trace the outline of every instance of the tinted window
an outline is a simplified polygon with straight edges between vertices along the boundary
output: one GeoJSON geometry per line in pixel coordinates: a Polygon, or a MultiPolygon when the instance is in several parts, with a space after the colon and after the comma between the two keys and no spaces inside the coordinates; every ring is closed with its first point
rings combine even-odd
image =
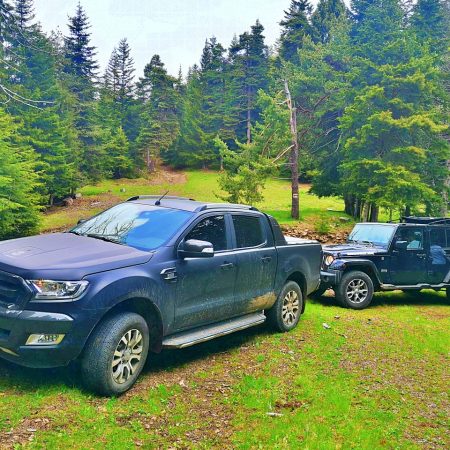
{"type": "Polygon", "coordinates": [[[130,246],[144,251],[156,249],[165,243],[192,217],[193,213],[185,211],[165,208],[160,208],[141,204],[129,203],[122,203],[88,220],[72,229],[72,232],[82,235],[90,235],[110,239],[118,243],[130,246]]]}
{"type": "Polygon", "coordinates": [[[233,215],[233,222],[236,236],[236,240],[237,248],[242,248],[253,247],[258,246],[264,243],[265,239],[264,238],[260,220],[259,218],[254,216],[238,215],[233,215]]]}
{"type": "Polygon", "coordinates": [[[445,248],[446,246],[446,242],[445,229],[441,228],[431,228],[430,231],[430,246],[436,245],[445,248]]]}
{"type": "Polygon", "coordinates": [[[397,240],[403,241],[407,241],[407,250],[419,250],[423,249],[423,230],[419,228],[404,227],[400,229],[397,235],[397,240]]]}
{"type": "Polygon", "coordinates": [[[224,216],[215,216],[206,218],[199,222],[184,239],[193,239],[205,241],[212,243],[215,251],[227,250],[226,232],[226,228],[224,216]]]}

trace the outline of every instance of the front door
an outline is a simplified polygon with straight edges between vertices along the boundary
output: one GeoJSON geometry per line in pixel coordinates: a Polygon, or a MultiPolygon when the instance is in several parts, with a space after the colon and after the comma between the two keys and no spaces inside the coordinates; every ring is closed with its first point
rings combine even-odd
{"type": "Polygon", "coordinates": [[[399,227],[396,234],[394,242],[399,241],[407,241],[408,243],[406,250],[400,250],[394,249],[392,254],[391,275],[392,283],[399,286],[414,285],[427,282],[427,259],[428,253],[425,247],[425,236],[423,227],[399,227]]]}
{"type": "Polygon", "coordinates": [[[430,243],[428,259],[428,282],[433,285],[437,285],[443,283],[450,283],[450,227],[435,226],[430,228],[429,233],[429,241],[430,243]]]}
{"type": "Polygon", "coordinates": [[[227,224],[226,215],[212,215],[199,220],[183,239],[197,239],[213,243],[215,253],[213,257],[207,258],[192,258],[178,259],[176,264],[177,282],[177,299],[175,309],[175,330],[180,330],[219,321],[232,316],[234,307],[233,301],[236,273],[236,267],[235,256],[229,251],[230,245],[229,228],[227,224]]]}
{"type": "Polygon", "coordinates": [[[271,232],[267,227],[267,223],[263,221],[261,215],[253,215],[249,213],[232,213],[232,220],[234,232],[233,246],[235,250],[237,269],[235,296],[236,307],[239,314],[257,311],[271,307],[275,300],[274,289],[274,283],[277,265],[277,253],[275,249],[271,232]]]}

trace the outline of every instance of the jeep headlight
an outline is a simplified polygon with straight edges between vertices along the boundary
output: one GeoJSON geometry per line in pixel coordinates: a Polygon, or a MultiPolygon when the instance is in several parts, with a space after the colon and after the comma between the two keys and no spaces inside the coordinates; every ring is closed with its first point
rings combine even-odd
{"type": "Polygon", "coordinates": [[[333,262],[335,259],[333,255],[328,255],[326,256],[325,257],[324,261],[326,265],[326,266],[330,266],[333,262]]]}
{"type": "Polygon", "coordinates": [[[29,280],[29,282],[35,291],[34,300],[73,300],[79,298],[87,288],[89,283],[85,280],[79,281],[65,281],[43,280],[29,280]]]}

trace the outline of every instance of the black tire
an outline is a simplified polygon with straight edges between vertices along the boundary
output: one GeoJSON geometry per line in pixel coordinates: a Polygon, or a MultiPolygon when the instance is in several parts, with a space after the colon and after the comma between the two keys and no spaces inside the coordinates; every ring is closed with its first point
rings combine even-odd
{"type": "Polygon", "coordinates": [[[304,303],[302,291],[297,283],[293,281],[288,281],[284,286],[272,308],[266,312],[268,322],[275,330],[282,332],[287,332],[295,328],[297,325],[303,310],[304,303]]]}
{"type": "Polygon", "coordinates": [[[450,287],[448,287],[447,286],[446,291],[447,300],[450,300],[450,287]]]}
{"type": "Polygon", "coordinates": [[[81,359],[81,373],[83,382],[87,388],[97,394],[108,396],[119,396],[131,388],[139,376],[145,364],[149,349],[149,332],[147,324],[143,317],[135,313],[125,312],[106,319],[95,329],[86,346],[81,359]]]}
{"type": "Polygon", "coordinates": [[[342,306],[353,309],[360,310],[366,308],[371,302],[373,298],[374,288],[373,282],[369,275],[360,271],[352,271],[345,273],[335,291],[337,300],[342,306]]]}

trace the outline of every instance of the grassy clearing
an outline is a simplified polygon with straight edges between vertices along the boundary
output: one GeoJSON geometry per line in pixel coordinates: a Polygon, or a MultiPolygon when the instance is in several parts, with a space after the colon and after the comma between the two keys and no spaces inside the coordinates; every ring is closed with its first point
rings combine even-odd
{"type": "MultiPolygon", "coordinates": [[[[183,350],[167,351],[152,356],[145,372],[134,389],[119,399],[96,398],[83,390],[74,369],[35,370],[18,367],[0,360],[0,448],[91,448],[95,449],[170,448],[225,448],[256,449],[260,448],[357,449],[442,449],[450,447],[448,432],[450,414],[448,362],[450,316],[448,302],[442,293],[425,292],[419,299],[401,293],[377,294],[372,308],[358,312],[337,307],[332,298],[308,302],[305,314],[297,329],[287,334],[274,334],[262,326],[183,350]],[[324,329],[323,323],[329,324],[332,329],[324,329]]],[[[109,181],[82,189],[83,201],[73,208],[59,208],[44,216],[43,229],[52,229],[72,224],[131,195],[164,192],[215,201],[218,193],[217,175],[209,172],[188,172],[185,177],[179,176],[157,184],[148,180],[109,181]]],[[[323,218],[335,223],[342,212],[330,212],[327,208],[341,211],[343,206],[339,199],[321,199],[307,194],[307,187],[303,187],[301,195],[302,217],[304,223],[313,225],[323,218]]],[[[273,179],[267,185],[262,209],[275,215],[281,222],[289,223],[289,184],[273,179]]]]}
{"type": "MultiPolygon", "coordinates": [[[[221,192],[217,182],[218,176],[216,172],[200,171],[191,171],[184,174],[178,174],[171,178],[158,180],[158,183],[151,179],[119,180],[106,180],[96,185],[86,186],[80,190],[83,196],[82,206],[71,208],[56,208],[43,216],[41,230],[44,231],[71,226],[81,218],[97,213],[114,203],[128,198],[135,195],[150,194],[159,194],[169,191],[170,195],[179,195],[206,201],[220,201],[221,192]]],[[[313,227],[322,221],[339,227],[339,217],[346,216],[343,212],[344,205],[342,200],[338,198],[319,198],[308,193],[309,185],[301,186],[300,198],[301,220],[313,227]]],[[[257,206],[261,209],[275,216],[281,223],[287,224],[296,222],[290,218],[290,185],[287,181],[272,179],[267,182],[264,192],[265,200],[257,206]]]]}
{"type": "Polygon", "coordinates": [[[72,369],[44,370],[21,369],[0,361],[0,447],[53,448],[174,448],[308,448],[312,449],[349,448],[367,449],[382,448],[414,449],[425,448],[448,448],[449,403],[448,390],[448,358],[450,317],[446,299],[440,294],[426,291],[419,301],[401,293],[377,294],[373,308],[359,312],[338,308],[332,298],[308,303],[306,312],[298,328],[289,334],[273,334],[263,326],[183,350],[164,352],[151,358],[145,373],[135,389],[118,399],[95,398],[82,390],[72,369]],[[323,323],[329,324],[332,329],[323,329],[323,323]]]}

